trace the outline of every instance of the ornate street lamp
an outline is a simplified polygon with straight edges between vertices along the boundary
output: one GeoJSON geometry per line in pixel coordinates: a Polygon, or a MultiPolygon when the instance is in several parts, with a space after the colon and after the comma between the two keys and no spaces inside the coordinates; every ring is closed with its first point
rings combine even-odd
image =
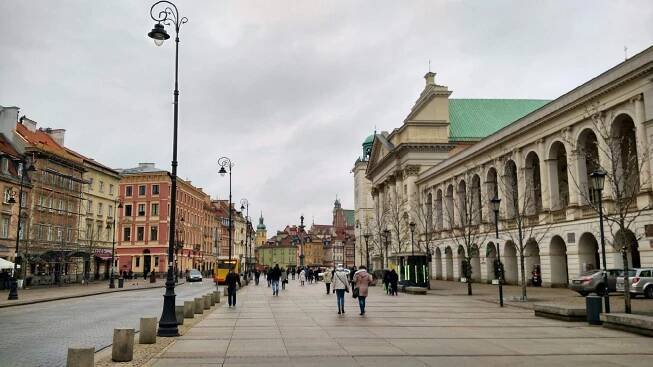
{"type": "Polygon", "coordinates": [[[366,263],[367,269],[370,269],[369,262],[369,250],[368,241],[370,236],[371,236],[369,232],[366,230],[365,234],[363,236],[365,240],[366,250],[366,263]]]}
{"type": "Polygon", "coordinates": [[[303,232],[305,227],[304,224],[304,218],[303,213],[300,217],[300,224],[299,228],[300,230],[299,234],[300,238],[300,267],[303,268],[304,264],[304,239],[303,232]]]}
{"type": "Polygon", "coordinates": [[[113,229],[112,244],[111,267],[110,273],[109,288],[115,288],[114,272],[115,262],[115,246],[116,226],[116,222],[117,210],[123,207],[122,203],[117,200],[114,200],[114,206],[113,225],[107,224],[106,230],[113,229]]]}
{"type": "Polygon", "coordinates": [[[178,89],[178,67],[179,45],[179,33],[181,25],[189,20],[185,17],[180,17],[177,7],[171,2],[166,0],[154,3],[150,10],[150,16],[156,22],[153,29],[147,35],[154,40],[156,46],[161,46],[165,40],[171,38],[166,31],[164,25],[173,25],[175,32],[175,83],[173,95],[174,95],[173,142],[173,148],[171,180],[171,197],[168,255],[168,269],[166,279],[166,289],[162,314],[159,324],[158,335],[164,337],[170,337],[179,335],[175,310],[175,304],[176,296],[174,292],[175,283],[173,273],[174,242],[176,213],[177,169],[178,103],[179,90],[178,89]],[[154,10],[156,6],[161,10],[154,10]]]}
{"type": "Polygon", "coordinates": [[[500,255],[499,232],[499,224],[498,222],[500,206],[501,199],[497,197],[491,198],[491,205],[495,215],[495,231],[497,242],[497,260],[499,272],[499,280],[498,278],[499,286],[499,295],[500,307],[503,307],[503,292],[502,288],[503,280],[503,267],[500,260],[500,255]]]}
{"type": "Polygon", "coordinates": [[[414,232],[416,225],[416,223],[412,221],[409,224],[410,229],[411,233],[411,256],[414,256],[414,232]]]}
{"type": "Polygon", "coordinates": [[[229,223],[228,227],[229,233],[228,239],[229,243],[229,268],[233,267],[231,261],[232,257],[232,234],[233,230],[232,213],[232,170],[233,164],[229,158],[225,157],[218,158],[218,165],[221,167],[219,173],[223,178],[228,172],[229,176],[229,223]]]}
{"type": "Polygon", "coordinates": [[[249,217],[248,212],[249,204],[247,199],[243,198],[240,202],[241,204],[241,208],[240,206],[241,212],[246,210],[246,217],[245,215],[246,223],[246,229],[245,250],[245,275],[249,281],[249,269],[248,258],[247,253],[249,241],[249,217]]]}
{"type": "Polygon", "coordinates": [[[603,282],[605,285],[605,290],[603,293],[605,308],[605,313],[610,313],[609,289],[608,284],[607,271],[606,258],[605,241],[603,221],[602,194],[604,187],[605,178],[607,174],[604,170],[598,169],[590,174],[592,186],[595,196],[598,201],[599,217],[600,233],[602,257],[603,273],[603,282]]]}
{"type": "Polygon", "coordinates": [[[390,235],[390,230],[389,230],[386,228],[383,232],[384,241],[385,253],[384,259],[385,261],[384,269],[387,269],[388,267],[388,255],[389,257],[388,248],[388,239],[390,235]]]}
{"type": "MultiPolygon", "coordinates": [[[[19,182],[18,205],[19,203],[16,238],[15,253],[14,264],[11,281],[10,282],[10,290],[8,296],[8,300],[18,300],[18,283],[17,279],[18,275],[18,267],[19,259],[22,263],[22,259],[19,255],[19,250],[21,226],[23,201],[22,203],[24,182],[28,172],[32,172],[36,171],[33,162],[29,163],[26,161],[18,161],[22,164],[23,168],[19,182]]],[[[16,201],[13,196],[7,202],[13,205],[16,201]]]]}

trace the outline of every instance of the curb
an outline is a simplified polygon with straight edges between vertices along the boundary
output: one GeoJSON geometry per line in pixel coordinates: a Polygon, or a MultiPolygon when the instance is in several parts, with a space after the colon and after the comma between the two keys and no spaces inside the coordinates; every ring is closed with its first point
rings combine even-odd
{"type": "MultiPolygon", "coordinates": [[[[165,284],[157,286],[151,287],[134,288],[124,289],[117,288],[113,290],[105,290],[88,293],[65,296],[46,298],[27,301],[19,301],[15,303],[0,304],[0,309],[4,308],[15,307],[48,302],[69,299],[80,298],[104,294],[123,292],[165,288],[165,284]]],[[[176,284],[176,286],[181,285],[187,283],[184,281],[176,284]]]]}

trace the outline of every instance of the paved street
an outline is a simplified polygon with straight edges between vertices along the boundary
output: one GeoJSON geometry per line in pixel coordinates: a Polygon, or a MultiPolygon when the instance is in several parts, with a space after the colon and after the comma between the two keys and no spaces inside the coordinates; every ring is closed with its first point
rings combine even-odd
{"type": "Polygon", "coordinates": [[[563,365],[586,366],[649,366],[653,353],[652,339],[598,327],[590,327],[583,323],[569,323],[534,317],[532,311],[510,307],[499,309],[496,305],[462,296],[414,296],[401,294],[395,298],[382,294],[380,287],[373,288],[368,301],[367,316],[361,317],[351,296],[347,295],[346,315],[337,315],[334,295],[325,295],[322,283],[301,288],[292,279],[287,290],[274,297],[265,285],[247,287],[239,293],[238,308],[232,309],[222,306],[178,340],[152,365],[158,367],[187,365],[196,366],[383,366],[540,366],[563,365]]]}
{"type": "MultiPolygon", "coordinates": [[[[164,288],[114,293],[0,309],[0,319],[2,319],[2,343],[0,343],[0,366],[64,366],[68,345],[94,345],[97,350],[112,344],[113,327],[125,326],[134,327],[138,330],[140,317],[150,315],[160,317],[164,288]]],[[[213,282],[205,281],[201,283],[190,283],[179,286],[176,291],[178,301],[206,293],[206,289],[214,289],[213,282]]]]}

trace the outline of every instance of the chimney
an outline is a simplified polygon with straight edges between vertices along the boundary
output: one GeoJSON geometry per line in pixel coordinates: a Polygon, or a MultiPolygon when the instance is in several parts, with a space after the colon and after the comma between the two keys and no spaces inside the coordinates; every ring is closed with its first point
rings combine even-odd
{"type": "Polygon", "coordinates": [[[8,107],[0,106],[0,131],[9,141],[13,141],[13,132],[16,127],[16,124],[18,120],[19,108],[17,107],[8,107]]]}
{"type": "Polygon", "coordinates": [[[65,129],[54,129],[48,128],[44,130],[56,143],[63,147],[64,147],[64,145],[65,129]]]}
{"type": "Polygon", "coordinates": [[[155,168],[155,164],[153,163],[139,163],[138,166],[138,168],[155,168]]]}
{"type": "Polygon", "coordinates": [[[426,85],[428,86],[431,85],[435,85],[435,83],[434,79],[436,75],[437,74],[429,71],[430,72],[426,73],[424,77],[426,81],[426,85]]]}
{"type": "Polygon", "coordinates": [[[19,122],[23,125],[30,131],[35,132],[36,130],[37,122],[31,120],[25,116],[22,116],[19,120],[19,122]]]}

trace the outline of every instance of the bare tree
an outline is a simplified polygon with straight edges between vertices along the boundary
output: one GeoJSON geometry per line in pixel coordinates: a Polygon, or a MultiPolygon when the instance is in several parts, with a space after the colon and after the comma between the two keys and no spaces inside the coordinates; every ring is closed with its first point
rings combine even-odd
{"type": "Polygon", "coordinates": [[[543,213],[541,201],[541,188],[539,160],[531,165],[523,168],[517,168],[515,162],[506,154],[503,164],[505,170],[503,175],[497,175],[505,193],[506,214],[504,218],[504,231],[516,247],[520,270],[521,301],[527,301],[527,287],[525,261],[525,252],[529,243],[534,242],[536,247],[548,233],[552,225],[552,221],[546,221],[547,215],[539,215],[543,213]],[[524,190],[519,190],[519,182],[525,182],[524,190]]]}
{"type": "Polygon", "coordinates": [[[408,238],[408,215],[406,211],[406,200],[400,198],[396,195],[390,195],[385,203],[384,208],[387,225],[392,234],[392,240],[390,245],[395,253],[399,253],[404,252],[406,247],[409,243],[408,238]]]}
{"type": "Polygon", "coordinates": [[[379,210],[376,207],[375,213],[366,224],[366,231],[371,235],[369,239],[370,252],[374,254],[380,254],[382,263],[381,267],[385,266],[383,263],[384,256],[388,255],[385,253],[383,232],[386,230],[386,223],[387,211],[379,210]]]}
{"type": "MultiPolygon", "coordinates": [[[[468,170],[467,172],[458,178],[454,198],[450,198],[443,207],[450,225],[450,238],[457,246],[455,247],[464,249],[463,259],[462,274],[466,279],[468,295],[472,295],[472,276],[474,270],[480,271],[480,269],[472,269],[472,259],[479,256],[479,245],[484,242],[489,232],[481,230],[482,202],[480,186],[473,186],[469,190],[466,184],[479,181],[474,179],[475,174],[468,170]]],[[[424,223],[428,225],[431,221],[429,220],[424,223]]]]}
{"type": "Polygon", "coordinates": [[[651,206],[638,207],[637,200],[640,188],[650,183],[650,176],[643,174],[650,157],[650,150],[642,141],[638,144],[635,124],[629,117],[619,116],[601,111],[597,102],[586,109],[586,117],[591,123],[591,132],[583,136],[584,140],[577,142],[567,140],[571,146],[576,146],[576,157],[584,166],[588,177],[580,177],[579,173],[570,171],[570,175],[581,196],[583,203],[599,214],[601,201],[591,186],[590,175],[594,172],[602,172],[605,176],[605,207],[602,213],[612,238],[610,244],[613,249],[621,253],[624,273],[624,291],[625,313],[631,313],[630,288],[628,273],[629,263],[628,255],[636,249],[638,238],[632,229],[636,220],[645,210],[649,210],[651,206]]]}

